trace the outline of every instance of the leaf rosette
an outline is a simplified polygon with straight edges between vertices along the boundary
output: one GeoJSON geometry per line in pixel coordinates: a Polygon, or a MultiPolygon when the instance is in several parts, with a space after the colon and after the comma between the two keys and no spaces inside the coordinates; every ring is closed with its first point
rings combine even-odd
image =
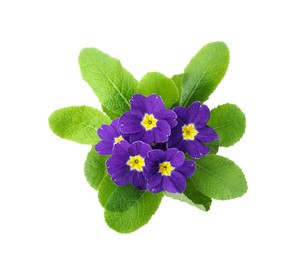
{"type": "Polygon", "coordinates": [[[209,210],[213,200],[227,200],[241,197],[247,190],[247,183],[240,167],[234,162],[217,154],[220,147],[230,147],[240,140],[244,134],[246,126],[245,114],[235,104],[224,104],[210,110],[205,103],[223,79],[229,64],[229,50],[224,42],[214,42],[206,45],[194,56],[182,73],[169,78],[158,72],[147,73],[139,82],[121,65],[120,61],[95,48],[84,48],[79,55],[79,63],[83,79],[87,82],[100,101],[102,110],[86,106],[75,106],[63,108],[55,111],[49,116],[49,125],[52,131],[61,138],[92,146],[87,156],[84,169],[85,176],[90,186],[98,191],[99,202],[104,208],[105,222],[114,230],[121,233],[130,233],[147,224],[158,208],[164,195],[187,203],[205,211],[209,210]]]}

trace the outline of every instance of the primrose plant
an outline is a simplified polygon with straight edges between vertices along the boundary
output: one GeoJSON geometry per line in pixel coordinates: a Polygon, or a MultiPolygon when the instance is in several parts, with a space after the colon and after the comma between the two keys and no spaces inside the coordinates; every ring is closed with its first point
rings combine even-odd
{"type": "Polygon", "coordinates": [[[158,208],[164,195],[187,203],[205,211],[209,211],[212,199],[225,200],[241,197],[247,190],[247,184],[242,171],[233,161],[217,154],[220,147],[229,147],[239,141],[245,132],[246,122],[244,113],[234,104],[224,104],[210,110],[205,103],[224,77],[229,61],[229,50],[223,42],[212,42],[203,47],[193,58],[182,73],[169,78],[158,72],[147,73],[139,83],[121,64],[120,61],[94,48],[85,48],[80,53],[79,62],[83,78],[90,86],[99,99],[103,111],[87,106],[73,106],[54,111],[49,118],[49,124],[52,131],[60,137],[92,146],[85,163],[84,171],[88,183],[97,190],[100,203],[104,208],[105,222],[113,229],[121,233],[131,233],[147,223],[158,208]]]}

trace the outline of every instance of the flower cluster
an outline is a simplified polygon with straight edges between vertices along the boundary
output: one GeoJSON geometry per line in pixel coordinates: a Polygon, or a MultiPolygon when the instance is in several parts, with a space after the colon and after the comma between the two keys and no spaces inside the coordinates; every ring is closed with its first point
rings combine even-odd
{"type": "Polygon", "coordinates": [[[135,188],[143,190],[148,190],[154,193],[160,192],[164,190],[173,193],[180,193],[184,192],[186,185],[186,179],[192,176],[195,171],[195,164],[193,160],[185,160],[185,153],[196,159],[209,153],[209,148],[203,144],[218,139],[216,132],[210,127],[206,125],[209,119],[210,112],[207,106],[197,102],[192,103],[188,108],[178,106],[170,110],[165,108],[161,97],[154,94],[147,97],[139,94],[134,94],[130,102],[130,111],[125,113],[119,118],[115,119],[110,125],[103,125],[98,130],[98,134],[101,140],[95,147],[96,151],[101,155],[112,155],[106,162],[107,170],[115,184],[119,186],[123,186],[132,183],[135,188]]]}

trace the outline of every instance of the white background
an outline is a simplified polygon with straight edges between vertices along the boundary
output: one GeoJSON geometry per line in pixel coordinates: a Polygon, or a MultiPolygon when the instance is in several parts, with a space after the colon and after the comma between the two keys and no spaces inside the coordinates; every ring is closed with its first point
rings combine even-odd
{"type": "Polygon", "coordinates": [[[0,1],[0,113],[1,117],[0,138],[0,259],[225,259],[303,259],[302,246],[303,222],[302,205],[302,105],[303,69],[302,8],[299,1],[175,1],[0,1]],[[248,181],[250,191],[242,198],[229,201],[214,201],[210,211],[206,213],[180,202],[165,198],[158,211],[148,224],[136,232],[129,235],[121,235],[108,228],[103,218],[103,208],[98,204],[97,194],[86,182],[83,172],[83,166],[89,147],[60,139],[48,129],[48,116],[54,110],[69,105],[88,105],[99,108],[98,101],[89,87],[82,79],[77,61],[80,50],[85,47],[96,47],[120,59],[123,65],[139,80],[146,72],[159,71],[168,76],[182,72],[191,58],[205,43],[219,40],[226,42],[230,49],[231,59],[227,74],[207,104],[212,108],[226,102],[235,103],[245,111],[247,118],[247,131],[241,142],[230,148],[221,150],[220,154],[233,159],[243,169],[248,181]]]}

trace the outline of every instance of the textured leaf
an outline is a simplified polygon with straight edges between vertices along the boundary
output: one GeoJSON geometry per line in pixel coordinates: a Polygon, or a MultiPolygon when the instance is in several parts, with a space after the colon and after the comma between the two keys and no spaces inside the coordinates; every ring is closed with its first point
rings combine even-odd
{"type": "Polygon", "coordinates": [[[115,114],[120,116],[130,108],[129,102],[133,94],[136,93],[138,83],[130,73],[122,67],[120,61],[110,56],[95,48],[84,48],[79,55],[79,63],[83,79],[89,84],[99,99],[99,100],[103,107],[115,114]]]}
{"type": "Polygon", "coordinates": [[[225,74],[228,67],[229,59],[229,51],[225,43],[221,42],[214,42],[208,44],[201,49],[192,59],[184,71],[181,89],[182,89],[181,100],[181,105],[186,106],[190,105],[193,101],[201,101],[202,103],[207,100],[210,95],[216,88],[223,78],[225,74]]]}
{"type": "Polygon", "coordinates": [[[102,180],[99,186],[98,196],[100,204],[101,204],[104,208],[110,196],[115,190],[117,187],[111,179],[111,176],[108,174],[106,174],[102,180]]]}
{"type": "Polygon", "coordinates": [[[195,188],[203,194],[214,199],[225,200],[241,197],[247,190],[247,184],[245,178],[241,169],[232,161],[224,157],[216,155],[208,155],[196,161],[196,166],[197,168],[195,173],[191,179],[195,184],[195,188]]]}
{"type": "Polygon", "coordinates": [[[138,92],[146,96],[148,96],[151,94],[156,94],[161,96],[166,107],[169,108],[178,101],[179,97],[178,91],[176,86],[173,80],[169,78],[168,78],[162,74],[157,72],[150,72],[152,73],[147,73],[142,79],[139,84],[138,92]]]}
{"type": "Polygon", "coordinates": [[[75,141],[81,144],[88,144],[92,145],[96,144],[100,140],[97,134],[97,129],[103,124],[107,124],[111,121],[105,114],[98,110],[94,108],[85,106],[71,106],[73,107],[68,107],[57,110],[52,113],[49,118],[49,125],[51,129],[54,133],[60,137],[68,140],[75,141]]]}
{"type": "Polygon", "coordinates": [[[105,163],[108,158],[108,156],[101,156],[95,151],[94,147],[93,147],[88,154],[86,160],[84,169],[85,175],[86,178],[91,187],[92,187],[97,190],[101,182],[105,175],[107,175],[105,163]]]}
{"type": "Polygon", "coordinates": [[[161,202],[163,195],[163,193],[154,194],[147,191],[141,191],[137,189],[133,188],[133,186],[129,185],[122,187],[117,187],[112,193],[108,199],[105,208],[105,219],[107,223],[110,227],[118,232],[123,233],[130,233],[138,229],[147,223],[158,208],[161,202]]]}
{"type": "Polygon", "coordinates": [[[107,109],[106,107],[102,106],[102,109],[105,114],[110,118],[113,120],[121,116],[107,109]]]}
{"type": "Polygon", "coordinates": [[[246,119],[244,113],[236,105],[230,104],[225,104],[219,106],[211,111],[210,121],[208,123],[209,127],[210,126],[216,131],[220,138],[220,146],[228,147],[234,144],[240,140],[243,135],[245,131],[246,125],[246,119]]]}
{"type": "Polygon", "coordinates": [[[195,185],[191,178],[187,180],[187,184],[185,192],[181,194],[177,193],[174,194],[166,192],[165,195],[174,199],[181,200],[179,201],[185,202],[200,209],[204,211],[208,211],[210,208],[211,202],[212,202],[211,198],[208,197],[204,195],[199,191],[195,188],[195,185]]]}

